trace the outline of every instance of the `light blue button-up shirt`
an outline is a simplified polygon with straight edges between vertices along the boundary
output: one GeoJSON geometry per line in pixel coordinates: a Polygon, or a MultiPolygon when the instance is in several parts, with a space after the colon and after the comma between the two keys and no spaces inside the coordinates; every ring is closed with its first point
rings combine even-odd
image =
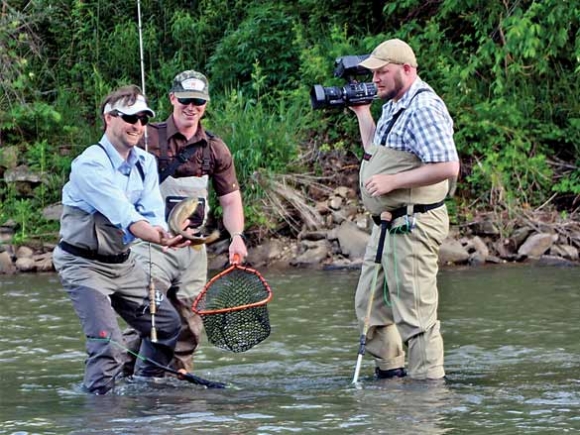
{"type": "Polygon", "coordinates": [[[97,211],[104,215],[113,225],[124,231],[124,243],[128,244],[136,239],[129,230],[130,225],[141,220],[146,220],[152,225],[167,228],[164,217],[165,207],[159,188],[157,165],[152,155],[137,147],[131,149],[128,159],[124,160],[110,142],[105,133],[99,142],[104,148],[97,145],[90,146],[72,162],[70,178],[63,188],[62,197],[63,205],[76,207],[92,215],[97,211]],[[143,180],[136,162],[140,162],[144,175],[143,180]]]}

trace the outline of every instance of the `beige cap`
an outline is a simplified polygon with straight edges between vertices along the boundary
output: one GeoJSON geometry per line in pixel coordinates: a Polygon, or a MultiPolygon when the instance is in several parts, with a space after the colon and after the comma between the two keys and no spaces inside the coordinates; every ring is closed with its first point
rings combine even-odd
{"type": "Polygon", "coordinates": [[[417,61],[414,53],[411,47],[406,43],[399,39],[391,39],[382,43],[375,48],[369,57],[360,63],[359,65],[370,70],[376,70],[390,63],[399,64],[407,64],[413,67],[417,67],[417,61]]]}

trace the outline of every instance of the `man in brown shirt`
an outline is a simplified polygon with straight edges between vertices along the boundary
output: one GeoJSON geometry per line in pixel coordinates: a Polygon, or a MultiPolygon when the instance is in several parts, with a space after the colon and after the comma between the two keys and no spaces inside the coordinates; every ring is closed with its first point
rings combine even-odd
{"type": "MultiPolygon", "coordinates": [[[[205,130],[201,123],[210,99],[207,78],[197,71],[189,70],[176,75],[169,93],[169,99],[174,111],[165,122],[150,124],[148,128],[148,138],[139,145],[157,157],[161,192],[166,204],[167,215],[175,204],[187,197],[196,197],[202,205],[190,219],[194,227],[201,226],[205,222],[209,208],[207,198],[210,179],[223,211],[223,223],[230,236],[229,261],[233,261],[236,254],[242,262],[247,255],[247,249],[243,238],[244,218],[242,199],[231,153],[226,144],[217,136],[205,130]]],[[[140,243],[132,249],[135,257],[148,270],[151,263],[151,273],[157,290],[168,297],[179,313],[182,321],[181,333],[175,351],[174,365],[176,369],[184,369],[190,373],[193,369],[193,354],[199,343],[202,329],[201,318],[192,312],[192,303],[207,281],[207,257],[205,245],[165,252],[148,243],[140,243]]]]}

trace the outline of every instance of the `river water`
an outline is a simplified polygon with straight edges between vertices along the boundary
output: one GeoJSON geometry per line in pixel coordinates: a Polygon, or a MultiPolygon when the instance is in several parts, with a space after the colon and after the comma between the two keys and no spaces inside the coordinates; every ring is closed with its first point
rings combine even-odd
{"type": "Polygon", "coordinates": [[[372,379],[373,362],[365,355],[359,387],[351,385],[358,349],[358,335],[352,306],[358,271],[261,270],[275,294],[268,307],[272,329],[271,337],[245,353],[233,353],[215,348],[205,341],[197,358],[195,375],[229,384],[225,390],[208,389],[176,380],[158,384],[135,383],[118,386],[114,395],[92,396],[81,392],[84,355],[83,339],[78,321],[56,275],[24,275],[0,277],[0,434],[265,434],[525,434],[580,433],[580,268],[557,268],[519,265],[443,270],[440,274],[440,316],[444,338],[447,378],[444,383],[414,382],[407,379],[376,381],[372,379]]]}

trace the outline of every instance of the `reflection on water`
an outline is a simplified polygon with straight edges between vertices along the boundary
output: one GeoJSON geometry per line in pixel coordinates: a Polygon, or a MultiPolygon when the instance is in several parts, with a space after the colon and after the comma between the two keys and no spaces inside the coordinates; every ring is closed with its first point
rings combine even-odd
{"type": "Polygon", "coordinates": [[[358,349],[358,334],[352,306],[358,272],[262,271],[275,293],[269,307],[272,335],[249,352],[234,354],[205,344],[196,359],[196,375],[231,384],[227,390],[208,390],[172,379],[159,383],[127,383],[118,385],[114,395],[95,397],[80,392],[85,352],[80,327],[56,275],[25,275],[0,278],[3,308],[0,312],[0,434],[173,434],[177,433],[234,434],[322,433],[342,434],[553,433],[580,431],[580,347],[578,314],[580,310],[579,269],[543,268],[528,266],[443,270],[440,276],[440,314],[445,342],[447,381],[436,383],[414,382],[407,379],[372,381],[373,363],[365,356],[361,373],[362,387],[350,386],[358,349]]]}

